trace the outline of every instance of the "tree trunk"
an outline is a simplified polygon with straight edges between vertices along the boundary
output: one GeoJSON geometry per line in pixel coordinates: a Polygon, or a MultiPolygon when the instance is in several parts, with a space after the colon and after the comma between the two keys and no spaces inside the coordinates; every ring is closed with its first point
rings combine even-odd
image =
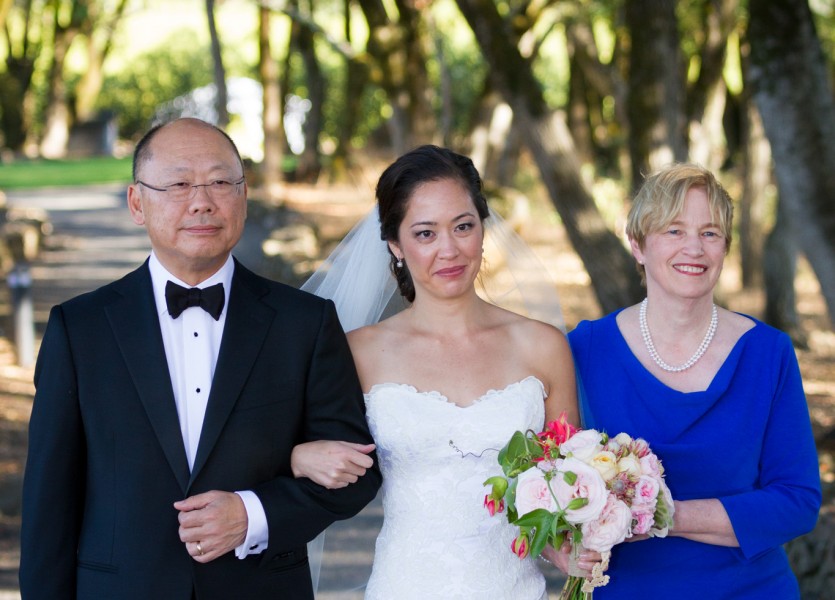
{"type": "Polygon", "coordinates": [[[743,100],[742,115],[743,171],[743,189],[739,204],[738,228],[739,232],[739,247],[741,262],[741,282],[744,289],[752,289],[759,286],[763,281],[763,258],[765,235],[765,221],[768,189],[771,182],[771,150],[762,125],[762,121],[750,96],[747,92],[743,100]]]}
{"type": "Polygon", "coordinates": [[[749,34],[751,49],[751,67],[748,72],[753,92],[773,154],[775,172],[780,192],[780,203],[785,205],[794,238],[816,274],[830,316],[830,325],[835,324],[835,177],[835,104],[828,72],[809,6],[805,0],[750,0],[749,34]]]}
{"type": "Polygon", "coordinates": [[[699,76],[688,91],[687,100],[687,117],[689,122],[690,152],[691,159],[715,171],[723,165],[726,149],[724,141],[723,120],[727,90],[722,74],[727,53],[728,38],[736,24],[736,15],[738,8],[738,0],[708,0],[704,3],[703,28],[705,41],[701,49],[699,76]]]}
{"type": "Polygon", "coordinates": [[[13,4],[13,0],[0,0],[0,30],[4,30],[7,16],[13,4]]]}
{"type": "MultiPolygon", "coordinates": [[[[360,117],[362,96],[368,77],[368,71],[365,63],[346,56],[345,61],[345,67],[346,71],[344,89],[345,106],[341,112],[342,121],[338,133],[337,143],[333,158],[332,175],[337,181],[346,177],[351,157],[351,143],[360,117]]],[[[343,7],[345,27],[344,34],[346,42],[350,44],[352,39],[351,0],[343,0],[343,7]]]]}
{"type": "Polygon", "coordinates": [[[530,63],[521,56],[510,27],[504,22],[492,0],[457,0],[458,7],[469,23],[489,66],[493,84],[512,108],[519,132],[534,158],[549,195],[561,218],[567,234],[590,276],[601,310],[606,313],[635,302],[643,296],[632,258],[618,238],[609,230],[582,179],[572,140],[562,113],[548,111],[530,63]]]}
{"type": "Polygon", "coordinates": [[[507,173],[516,170],[508,167],[508,163],[518,158],[520,141],[513,127],[513,110],[504,100],[502,95],[493,90],[488,79],[485,83],[485,88],[482,93],[471,121],[473,126],[468,137],[471,145],[470,156],[479,172],[484,180],[494,182],[498,188],[509,184],[506,177],[507,173]],[[515,148],[510,147],[515,144],[515,148]]]}
{"type": "Polygon", "coordinates": [[[628,117],[630,126],[629,143],[632,168],[631,186],[636,189],[641,185],[644,176],[673,161],[681,161],[687,159],[684,69],[681,54],[675,0],[629,0],[626,4],[626,22],[631,38],[628,84],[628,117]]]}
{"type": "Polygon", "coordinates": [[[0,95],[0,126],[2,126],[3,137],[5,146],[15,152],[22,152],[26,139],[27,125],[29,121],[25,109],[25,99],[29,90],[34,69],[34,60],[23,57],[16,57],[9,55],[6,59],[6,73],[0,73],[0,87],[3,91],[0,95]]]}
{"type": "Polygon", "coordinates": [[[400,0],[396,2],[400,15],[400,23],[394,23],[389,17],[382,0],[359,0],[369,28],[367,51],[374,60],[370,74],[371,80],[385,90],[392,109],[392,115],[388,122],[394,150],[398,154],[402,154],[413,146],[433,141],[436,124],[425,95],[432,91],[426,71],[426,58],[422,45],[419,14],[408,1],[400,0]]]}
{"type": "Polygon", "coordinates": [[[279,78],[277,63],[272,54],[270,36],[271,11],[263,5],[259,11],[259,71],[263,92],[264,157],[261,166],[262,181],[266,197],[276,203],[280,197],[279,190],[282,179],[283,140],[284,136],[281,106],[279,78]]]}
{"type": "Polygon", "coordinates": [[[295,22],[293,26],[296,46],[301,56],[305,68],[304,75],[306,80],[309,100],[311,104],[303,126],[305,146],[299,160],[297,171],[297,177],[298,181],[315,182],[318,178],[321,168],[321,158],[319,144],[319,140],[323,127],[323,108],[326,83],[315,53],[313,32],[308,27],[301,27],[295,22]]]}
{"type": "Polygon", "coordinates": [[[216,92],[215,101],[215,109],[217,116],[217,125],[224,129],[229,123],[229,115],[227,106],[228,102],[228,94],[226,82],[226,75],[222,55],[221,45],[216,26],[215,15],[215,0],[206,0],[206,11],[211,44],[211,53],[213,61],[213,73],[216,92]]]}
{"type": "Polygon", "coordinates": [[[794,286],[797,261],[797,250],[791,230],[785,204],[781,199],[778,204],[777,215],[774,227],[768,237],[765,246],[764,274],[766,294],[766,305],[764,319],[767,323],[788,333],[795,344],[802,347],[806,347],[806,337],[800,326],[796,306],[796,298],[794,286]]]}
{"type": "Polygon", "coordinates": [[[72,4],[69,23],[62,26],[59,2],[53,2],[53,52],[47,76],[47,91],[44,132],[40,146],[40,155],[46,158],[62,158],[66,155],[71,117],[67,97],[67,90],[64,75],[64,65],[67,54],[87,15],[88,8],[84,0],[75,0],[72,4]]]}
{"type": "Polygon", "coordinates": [[[0,96],[0,122],[5,146],[16,153],[21,152],[26,144],[29,125],[33,121],[34,103],[31,92],[31,84],[34,71],[34,64],[43,44],[31,23],[39,21],[39,15],[33,14],[33,0],[26,0],[22,3],[23,23],[19,40],[14,40],[11,31],[5,26],[6,53],[6,72],[0,74],[0,87],[3,91],[0,96]]]}
{"type": "Polygon", "coordinates": [[[96,103],[103,84],[103,66],[112,48],[115,31],[124,14],[128,0],[120,0],[113,13],[108,17],[103,16],[100,20],[87,19],[83,31],[88,43],[88,63],[87,68],[82,74],[81,79],[75,89],[75,113],[78,120],[90,120],[94,115],[96,103]],[[99,30],[104,30],[104,39],[98,43],[94,35],[99,30]]]}
{"type": "Polygon", "coordinates": [[[438,125],[432,106],[435,94],[435,88],[431,83],[426,69],[428,48],[431,44],[420,9],[423,0],[395,0],[399,15],[399,27],[403,34],[403,41],[405,45],[405,71],[402,75],[408,101],[407,108],[409,119],[412,146],[428,143],[437,143],[442,142],[438,133],[438,125]]]}
{"type": "Polygon", "coordinates": [[[590,100],[593,96],[599,102],[599,98],[589,89],[582,66],[576,41],[578,25],[568,24],[566,31],[568,46],[570,79],[569,83],[568,104],[567,114],[569,130],[575,142],[579,159],[586,164],[594,161],[593,136],[591,127],[590,100]]]}

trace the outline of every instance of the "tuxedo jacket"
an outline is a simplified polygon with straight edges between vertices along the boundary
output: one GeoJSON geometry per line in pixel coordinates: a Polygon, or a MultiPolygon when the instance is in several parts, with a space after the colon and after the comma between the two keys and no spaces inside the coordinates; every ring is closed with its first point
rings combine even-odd
{"type": "Polygon", "coordinates": [[[30,425],[28,456],[24,480],[20,576],[22,599],[199,600],[313,598],[305,544],[334,521],[353,516],[374,497],[382,479],[376,466],[348,488],[329,491],[305,479],[293,479],[289,458],[294,444],[315,439],[338,439],[370,444],[360,385],[347,342],[331,302],[257,276],[236,262],[222,340],[194,466],[189,472],[147,263],[122,279],[52,308],[35,369],[36,391],[30,425]],[[239,561],[233,551],[205,565],[194,562],[179,539],[176,500],[215,489],[226,491],[253,490],[263,504],[269,529],[268,549],[239,561]]]}

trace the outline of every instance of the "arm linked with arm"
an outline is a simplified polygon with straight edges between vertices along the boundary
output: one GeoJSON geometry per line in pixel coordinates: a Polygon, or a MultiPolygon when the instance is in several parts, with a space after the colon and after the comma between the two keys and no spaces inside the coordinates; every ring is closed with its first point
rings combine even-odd
{"type": "MultiPolygon", "coordinates": [[[[306,441],[319,440],[338,440],[361,444],[373,444],[365,419],[362,392],[346,337],[339,323],[333,303],[327,300],[323,305],[322,317],[307,376],[306,399],[303,437],[306,441]]],[[[374,463],[355,483],[340,489],[328,490],[306,478],[281,477],[252,488],[263,504],[270,532],[270,539],[265,560],[285,549],[305,544],[333,522],[353,516],[374,498],[382,480],[374,451],[367,455],[374,463]]]]}

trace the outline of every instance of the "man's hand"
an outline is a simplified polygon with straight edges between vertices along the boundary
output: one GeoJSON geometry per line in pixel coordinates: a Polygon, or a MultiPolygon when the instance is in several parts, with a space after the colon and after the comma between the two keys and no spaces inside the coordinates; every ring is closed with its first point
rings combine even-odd
{"type": "Polygon", "coordinates": [[[246,509],[241,498],[236,493],[217,491],[202,493],[174,503],[174,508],[179,511],[179,537],[194,560],[200,563],[207,563],[236,548],[245,540],[248,524],[246,509]]]}

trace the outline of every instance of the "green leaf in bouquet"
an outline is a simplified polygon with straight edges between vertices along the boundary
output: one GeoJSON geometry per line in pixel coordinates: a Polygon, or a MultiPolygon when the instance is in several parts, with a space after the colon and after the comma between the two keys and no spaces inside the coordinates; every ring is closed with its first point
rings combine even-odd
{"type": "Polygon", "coordinates": [[[510,523],[517,517],[515,501],[516,495],[516,489],[518,485],[518,479],[510,479],[508,490],[506,492],[505,497],[508,519],[510,523]]]}
{"type": "Polygon", "coordinates": [[[530,533],[532,530],[534,533],[531,539],[531,548],[530,553],[534,556],[539,556],[547,544],[550,537],[554,521],[558,518],[556,515],[544,509],[536,509],[515,520],[513,524],[519,526],[522,531],[530,533]]]}
{"type": "Polygon", "coordinates": [[[538,508],[520,517],[512,522],[512,524],[521,527],[528,527],[545,528],[546,530],[550,527],[550,523],[554,516],[550,511],[542,508],[538,508]]]}
{"type": "Polygon", "coordinates": [[[577,475],[571,471],[567,471],[563,473],[563,479],[568,486],[573,486],[577,479],[577,475]]]}
{"type": "Polygon", "coordinates": [[[515,477],[531,467],[533,463],[533,458],[537,458],[542,456],[542,449],[534,438],[535,434],[531,431],[527,432],[516,431],[506,445],[500,451],[498,457],[498,462],[502,467],[505,474],[509,477],[515,477]]]}

